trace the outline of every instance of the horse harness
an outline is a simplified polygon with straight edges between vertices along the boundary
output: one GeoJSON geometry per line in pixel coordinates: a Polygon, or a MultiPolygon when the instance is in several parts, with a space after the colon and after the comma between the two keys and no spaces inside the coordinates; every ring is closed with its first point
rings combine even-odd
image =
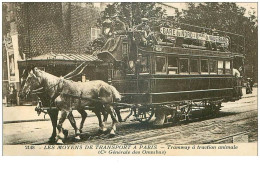
{"type": "MultiPolygon", "coordinates": [[[[64,81],[64,78],[60,77],[59,81],[57,83],[50,87],[45,88],[40,86],[40,87],[32,91],[33,94],[40,94],[45,93],[46,90],[49,90],[54,88],[60,84],[62,81],[62,85],[64,81]]],[[[48,106],[51,110],[55,99],[60,95],[63,89],[63,84],[62,86],[57,88],[58,89],[54,91],[55,94],[54,95],[50,100],[49,106],[48,106]]],[[[49,112],[47,112],[42,109],[42,105],[43,106],[41,101],[38,101],[38,105],[35,109],[35,112],[36,110],[39,116],[41,112],[45,113],[44,117],[45,119],[45,115],[49,112]]]]}

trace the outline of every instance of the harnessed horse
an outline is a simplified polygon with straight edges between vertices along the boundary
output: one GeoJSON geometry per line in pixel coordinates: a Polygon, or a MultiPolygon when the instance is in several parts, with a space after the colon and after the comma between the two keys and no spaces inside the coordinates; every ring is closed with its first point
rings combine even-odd
{"type": "MultiPolygon", "coordinates": [[[[75,139],[80,139],[80,133],[82,130],[84,122],[87,116],[86,112],[84,110],[85,106],[89,106],[94,107],[93,111],[97,116],[99,121],[99,125],[102,131],[106,130],[104,125],[102,121],[100,112],[104,110],[110,114],[113,121],[112,128],[110,134],[114,135],[115,133],[117,120],[113,114],[113,108],[111,104],[116,100],[120,100],[121,96],[117,90],[112,86],[102,81],[93,81],[82,83],[75,82],[61,78],[59,78],[36,68],[33,68],[30,72],[23,85],[22,90],[20,94],[21,96],[28,95],[34,89],[43,87],[45,92],[38,96],[43,97],[43,105],[47,105],[49,101],[49,106],[54,105],[61,111],[61,118],[59,119],[59,123],[57,127],[59,133],[57,136],[57,143],[62,143],[62,139],[64,138],[62,125],[67,116],[75,130],[76,135],[75,139]],[[72,109],[76,109],[82,115],[82,119],[80,125],[80,129],[77,128],[74,118],[72,114],[72,109]]],[[[56,135],[56,130],[58,109],[55,113],[49,111],[53,126],[53,131],[52,138],[56,135]]]]}

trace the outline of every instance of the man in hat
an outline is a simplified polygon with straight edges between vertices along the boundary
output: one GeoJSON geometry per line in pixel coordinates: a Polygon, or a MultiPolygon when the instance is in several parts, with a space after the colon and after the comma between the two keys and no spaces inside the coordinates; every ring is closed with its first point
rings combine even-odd
{"type": "Polygon", "coordinates": [[[143,31],[144,33],[145,38],[147,38],[151,31],[151,30],[148,24],[146,23],[148,23],[148,19],[146,18],[142,18],[141,21],[143,22],[133,28],[137,29],[135,30],[143,31]]]}
{"type": "Polygon", "coordinates": [[[148,20],[147,18],[142,18],[141,21],[143,22],[138,25],[134,27],[134,29],[142,32],[143,33],[142,37],[143,36],[142,40],[145,46],[146,44],[147,46],[147,40],[150,35],[151,31],[151,30],[148,24],[148,20]]]}
{"type": "Polygon", "coordinates": [[[112,32],[117,35],[126,34],[126,27],[124,23],[125,22],[123,22],[120,20],[118,15],[114,15],[116,16],[113,16],[113,20],[114,18],[112,25],[112,32]]]}
{"type": "Polygon", "coordinates": [[[102,30],[103,29],[102,33],[106,36],[111,36],[112,34],[112,21],[111,21],[109,16],[107,14],[106,17],[104,18],[106,18],[102,24],[103,26],[102,30]]]}

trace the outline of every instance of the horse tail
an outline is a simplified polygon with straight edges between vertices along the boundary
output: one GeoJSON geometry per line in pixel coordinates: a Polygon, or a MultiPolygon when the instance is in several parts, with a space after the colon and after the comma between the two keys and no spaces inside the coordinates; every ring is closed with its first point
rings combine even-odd
{"type": "Polygon", "coordinates": [[[121,101],[122,96],[120,94],[114,86],[110,85],[110,87],[112,91],[113,97],[115,101],[121,101]]]}

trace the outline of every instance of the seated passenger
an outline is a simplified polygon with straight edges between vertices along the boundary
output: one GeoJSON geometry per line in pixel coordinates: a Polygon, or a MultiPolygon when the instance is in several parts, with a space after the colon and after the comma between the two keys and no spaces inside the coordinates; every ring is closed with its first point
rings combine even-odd
{"type": "Polygon", "coordinates": [[[109,16],[107,14],[106,17],[104,18],[106,18],[102,24],[102,33],[107,37],[113,36],[112,35],[112,21],[111,21],[109,16]]]}
{"type": "Polygon", "coordinates": [[[112,23],[111,29],[112,35],[108,39],[102,49],[103,50],[112,51],[116,48],[120,41],[120,35],[125,34],[126,34],[126,29],[125,24],[121,21],[120,20],[118,16],[119,15],[114,15],[116,16],[113,16],[114,21],[112,23]]]}
{"type": "Polygon", "coordinates": [[[134,27],[135,30],[141,31],[143,35],[142,36],[142,41],[145,46],[147,45],[147,40],[150,35],[151,31],[151,30],[148,24],[147,25],[148,19],[146,18],[142,18],[141,21],[142,19],[142,23],[134,27]]]}
{"type": "Polygon", "coordinates": [[[112,23],[112,32],[117,35],[127,34],[126,33],[126,27],[124,23],[125,22],[123,22],[120,20],[118,15],[114,15],[116,16],[113,16],[113,20],[114,19],[112,23]]]}

